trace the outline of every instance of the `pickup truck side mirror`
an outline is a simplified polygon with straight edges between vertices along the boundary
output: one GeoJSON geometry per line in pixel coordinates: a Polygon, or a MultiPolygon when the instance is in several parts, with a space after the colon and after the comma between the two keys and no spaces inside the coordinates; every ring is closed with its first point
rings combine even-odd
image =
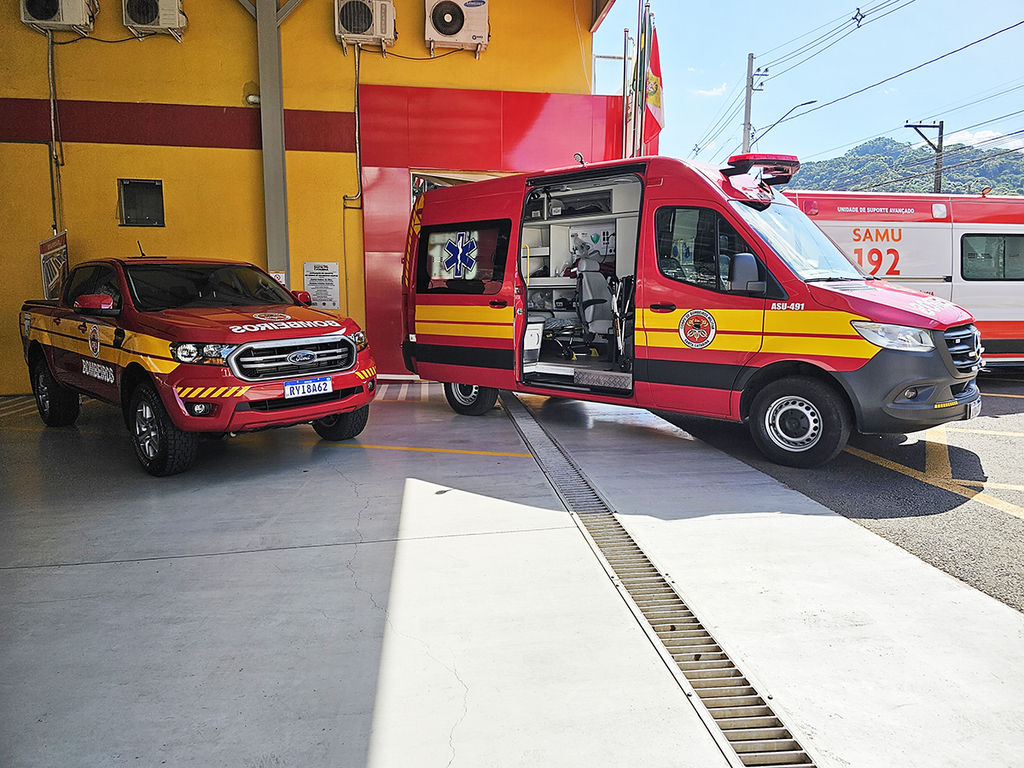
{"type": "Polygon", "coordinates": [[[766,281],[761,279],[758,262],[754,255],[749,253],[738,253],[732,257],[729,270],[729,293],[738,293],[764,295],[767,290],[766,281]]]}
{"type": "Polygon", "coordinates": [[[100,316],[116,316],[120,314],[120,309],[114,307],[114,301],[111,296],[104,294],[85,294],[78,297],[74,302],[73,309],[76,314],[82,314],[100,316]]]}
{"type": "Polygon", "coordinates": [[[298,301],[303,305],[308,306],[312,304],[312,299],[310,294],[306,291],[294,291],[293,294],[298,301]]]}

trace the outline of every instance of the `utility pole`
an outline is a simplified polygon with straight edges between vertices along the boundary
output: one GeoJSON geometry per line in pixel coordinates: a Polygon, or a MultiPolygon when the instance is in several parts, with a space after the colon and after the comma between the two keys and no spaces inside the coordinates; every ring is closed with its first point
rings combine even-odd
{"type": "Polygon", "coordinates": [[[763,89],[755,84],[755,78],[767,76],[768,72],[767,67],[762,71],[759,69],[754,71],[754,53],[749,53],[748,57],[743,132],[742,150],[745,155],[750,151],[751,138],[753,130],[751,123],[752,93],[763,89]]]}
{"type": "Polygon", "coordinates": [[[905,127],[914,129],[932,148],[936,153],[936,158],[934,182],[934,193],[941,193],[942,189],[942,169],[943,145],[944,121],[940,121],[936,124],[905,124],[905,127]],[[927,129],[937,129],[938,133],[937,144],[932,142],[921,130],[922,128],[927,129]]]}

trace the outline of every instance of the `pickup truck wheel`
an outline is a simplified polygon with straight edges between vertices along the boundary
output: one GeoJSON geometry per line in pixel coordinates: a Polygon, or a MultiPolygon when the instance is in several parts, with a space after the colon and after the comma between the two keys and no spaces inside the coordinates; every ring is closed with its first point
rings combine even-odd
{"type": "Polygon", "coordinates": [[[194,461],[198,447],[197,434],[182,431],[173,424],[157,393],[151,384],[145,382],[138,385],[132,393],[129,410],[133,443],[138,461],[149,474],[160,477],[181,473],[188,469],[194,461]]]}
{"type": "Polygon", "coordinates": [[[361,433],[367,423],[369,411],[369,404],[354,411],[332,415],[313,422],[312,425],[317,434],[324,440],[337,441],[350,439],[361,433]]]}
{"type": "Polygon", "coordinates": [[[755,397],[750,411],[749,428],[754,442],[766,457],[777,464],[804,468],[818,466],[834,458],[846,445],[851,429],[851,419],[846,405],[833,389],[819,380],[804,376],[793,376],[770,383],[755,397]]]}
{"type": "Polygon", "coordinates": [[[37,406],[42,420],[47,426],[56,427],[74,424],[80,413],[80,401],[79,394],[60,385],[53,376],[45,359],[41,357],[32,368],[32,386],[37,406]]]}
{"type": "Polygon", "coordinates": [[[451,408],[457,413],[465,415],[477,416],[485,414],[495,406],[498,395],[498,389],[473,385],[444,383],[444,393],[451,408]]]}

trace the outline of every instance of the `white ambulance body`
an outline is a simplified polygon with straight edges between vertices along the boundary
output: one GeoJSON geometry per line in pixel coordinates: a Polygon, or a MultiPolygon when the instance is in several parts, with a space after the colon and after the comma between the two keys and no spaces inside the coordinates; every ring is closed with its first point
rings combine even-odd
{"type": "Polygon", "coordinates": [[[984,358],[989,365],[1024,365],[1024,197],[926,194],[891,194],[794,190],[784,193],[869,274],[949,300],[968,310],[975,318],[985,350],[984,358]]]}

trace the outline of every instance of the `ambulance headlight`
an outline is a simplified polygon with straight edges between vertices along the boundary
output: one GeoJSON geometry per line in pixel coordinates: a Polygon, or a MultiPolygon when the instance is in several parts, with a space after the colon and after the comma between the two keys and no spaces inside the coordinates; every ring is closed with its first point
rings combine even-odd
{"type": "Polygon", "coordinates": [[[905,326],[859,321],[851,321],[852,327],[864,338],[871,343],[883,348],[904,351],[915,351],[924,352],[934,349],[934,343],[931,333],[927,330],[905,326]]]}
{"type": "Polygon", "coordinates": [[[170,349],[173,359],[180,363],[190,363],[220,365],[225,365],[226,356],[235,348],[219,344],[200,344],[188,342],[175,342],[170,345],[170,349]]]}
{"type": "Polygon", "coordinates": [[[350,336],[351,341],[355,344],[357,352],[366,349],[368,346],[367,334],[361,330],[354,333],[350,336]]]}

